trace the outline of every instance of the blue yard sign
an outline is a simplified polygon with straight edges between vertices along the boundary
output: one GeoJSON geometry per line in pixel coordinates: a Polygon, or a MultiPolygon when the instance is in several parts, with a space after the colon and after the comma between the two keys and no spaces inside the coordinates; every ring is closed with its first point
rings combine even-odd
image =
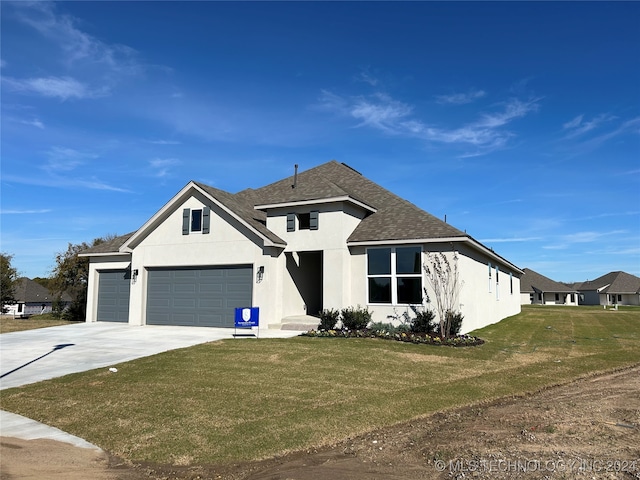
{"type": "Polygon", "coordinates": [[[259,307],[248,307],[246,308],[235,308],[235,328],[244,328],[259,327],[259,307]]]}

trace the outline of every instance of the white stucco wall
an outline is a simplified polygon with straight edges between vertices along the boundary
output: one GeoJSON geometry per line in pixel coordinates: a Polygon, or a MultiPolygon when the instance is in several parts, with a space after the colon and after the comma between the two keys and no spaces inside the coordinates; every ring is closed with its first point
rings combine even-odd
{"type": "MultiPolygon", "coordinates": [[[[297,260],[299,252],[311,252],[322,251],[322,283],[319,287],[322,291],[322,308],[341,308],[352,303],[350,298],[352,274],[351,270],[352,264],[346,241],[366,213],[364,209],[344,201],[326,204],[300,205],[268,209],[267,227],[287,243],[285,253],[297,260]],[[318,230],[301,230],[296,216],[295,232],[287,232],[287,215],[291,213],[299,214],[319,211],[318,230]]],[[[286,255],[278,259],[278,269],[282,276],[281,306],[282,317],[306,314],[305,304],[286,268],[286,255]]]]}
{"type": "MultiPolygon", "coordinates": [[[[520,312],[520,280],[516,273],[512,271],[511,284],[507,265],[500,264],[499,296],[496,292],[495,271],[496,261],[463,244],[455,244],[458,251],[458,266],[460,279],[463,283],[459,297],[459,308],[464,316],[462,334],[499,321],[520,312]],[[489,292],[488,262],[492,262],[492,288],[489,292]]],[[[373,314],[371,319],[375,322],[389,322],[406,312],[412,316],[412,309],[406,305],[391,305],[369,304],[367,296],[367,264],[366,247],[359,246],[351,248],[352,258],[351,305],[366,306],[373,314]]],[[[424,252],[428,251],[432,252],[441,251],[445,252],[450,262],[453,256],[450,244],[429,243],[422,245],[424,262],[424,252]]],[[[423,286],[428,286],[423,275],[423,286]]],[[[428,308],[434,309],[433,305],[424,305],[428,308]]],[[[433,290],[428,293],[433,299],[433,290]]]]}
{"type": "Polygon", "coordinates": [[[131,256],[127,254],[124,255],[100,256],[90,258],[88,280],[86,322],[97,322],[99,276],[99,271],[110,270],[120,270],[129,268],[131,261],[131,256]]]}

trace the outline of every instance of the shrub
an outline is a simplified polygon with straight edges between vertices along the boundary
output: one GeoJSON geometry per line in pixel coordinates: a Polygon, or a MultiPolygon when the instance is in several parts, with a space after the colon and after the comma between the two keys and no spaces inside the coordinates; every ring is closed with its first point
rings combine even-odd
{"type": "Polygon", "coordinates": [[[457,311],[456,312],[449,310],[446,315],[447,320],[449,324],[449,336],[455,336],[459,335],[461,329],[464,316],[461,312],[457,311]]]}
{"type": "Polygon", "coordinates": [[[434,321],[435,317],[435,313],[431,310],[425,310],[423,311],[417,311],[416,316],[412,321],[410,325],[410,331],[414,333],[419,333],[432,334],[436,333],[437,323],[434,321]]]}
{"type": "Polygon", "coordinates": [[[321,330],[326,330],[326,331],[335,329],[335,327],[339,319],[340,312],[338,310],[330,309],[325,309],[320,312],[320,323],[318,328],[321,330]]]}
{"type": "Polygon", "coordinates": [[[359,305],[358,307],[347,307],[341,311],[343,328],[350,330],[356,330],[365,329],[371,320],[371,314],[366,307],[362,309],[359,305]]]}
{"type": "Polygon", "coordinates": [[[392,334],[396,333],[397,329],[392,323],[374,322],[376,323],[372,323],[369,327],[369,331],[370,330],[374,332],[385,332],[391,334],[392,334]]]}

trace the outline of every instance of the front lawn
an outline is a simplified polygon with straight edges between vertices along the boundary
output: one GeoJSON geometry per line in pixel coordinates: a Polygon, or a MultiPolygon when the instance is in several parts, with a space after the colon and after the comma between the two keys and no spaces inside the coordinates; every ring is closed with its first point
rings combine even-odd
{"type": "Polygon", "coordinates": [[[15,318],[11,315],[7,315],[3,314],[0,318],[0,334],[4,333],[49,327],[77,323],[64,320],[57,318],[50,314],[34,315],[24,319],[15,318]]]}
{"type": "Polygon", "coordinates": [[[2,408],[48,423],[81,437],[117,455],[131,459],[173,464],[218,463],[264,458],[281,453],[328,444],[353,435],[456,406],[532,391],[590,374],[640,363],[640,308],[613,311],[595,307],[547,307],[524,307],[521,314],[472,333],[487,342],[479,347],[451,348],[372,339],[298,337],[279,340],[258,339],[226,340],[161,354],[118,365],[117,374],[101,369],[1,392],[2,408]]]}

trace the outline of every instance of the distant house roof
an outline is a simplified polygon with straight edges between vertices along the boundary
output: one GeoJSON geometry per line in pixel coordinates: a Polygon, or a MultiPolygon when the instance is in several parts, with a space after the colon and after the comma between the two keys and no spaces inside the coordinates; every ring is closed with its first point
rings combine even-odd
{"type": "Polygon", "coordinates": [[[524,268],[524,273],[520,280],[520,287],[521,293],[541,293],[545,292],[550,293],[576,293],[576,290],[564,284],[555,281],[528,268],[524,268]]]}
{"type": "MultiPolygon", "coordinates": [[[[197,182],[191,182],[185,187],[194,186],[220,204],[241,221],[276,246],[285,247],[286,242],[266,227],[267,214],[263,210],[280,206],[286,207],[295,204],[309,204],[336,201],[349,201],[363,208],[367,214],[347,239],[348,245],[359,245],[384,242],[457,241],[467,242],[519,272],[517,267],[465,233],[369,180],[346,164],[331,161],[257,189],[246,189],[234,194],[197,182]]],[[[152,228],[159,213],[138,231],[101,244],[82,252],[82,256],[94,256],[124,253],[144,235],[143,230],[152,228]]]]}
{"type": "MultiPolygon", "coordinates": [[[[15,298],[18,303],[44,303],[53,302],[57,297],[46,288],[38,283],[26,277],[22,277],[17,280],[15,291],[15,298]]],[[[64,301],[72,301],[71,297],[66,292],[61,295],[61,299],[64,301]]]]}
{"type": "Polygon", "coordinates": [[[594,280],[585,282],[578,286],[578,291],[599,291],[599,293],[624,294],[633,294],[640,293],[640,278],[622,271],[615,271],[604,275],[594,280]]]}

